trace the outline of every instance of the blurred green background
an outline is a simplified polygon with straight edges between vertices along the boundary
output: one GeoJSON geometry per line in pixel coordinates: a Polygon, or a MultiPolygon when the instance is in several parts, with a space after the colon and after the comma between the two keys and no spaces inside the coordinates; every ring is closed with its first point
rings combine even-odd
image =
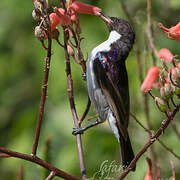
{"type": "MultiPolygon", "coordinates": [[[[6,0],[1,2],[0,11],[0,146],[24,153],[31,153],[35,129],[39,106],[43,76],[45,52],[40,43],[34,36],[34,29],[36,22],[32,19],[31,14],[33,7],[32,1],[13,0],[15,1],[6,0]]],[[[46,144],[47,138],[51,139],[48,155],[52,164],[63,170],[80,177],[76,143],[76,138],[71,135],[74,125],[67,95],[67,84],[65,72],[65,61],[63,49],[59,47],[55,41],[53,41],[53,50],[48,87],[48,94],[38,150],[38,156],[44,158],[47,152],[47,148],[46,144]]],[[[119,146],[107,123],[105,123],[86,132],[82,137],[87,174],[88,178],[92,178],[95,173],[99,171],[102,164],[104,161],[109,167],[112,162],[120,167],[119,146]]],[[[155,43],[158,50],[161,48],[169,48],[175,54],[180,54],[180,44],[167,38],[157,26],[157,22],[161,22],[168,27],[175,25],[180,21],[180,5],[179,0],[161,0],[157,1],[152,1],[152,18],[154,30],[155,43]]],[[[152,63],[146,32],[147,25],[146,8],[146,1],[142,0],[126,0],[125,2],[130,13],[135,19],[136,36],[140,43],[141,54],[143,61],[144,73],[152,63]]],[[[86,37],[82,42],[82,48],[85,58],[87,53],[89,54],[93,48],[105,40],[108,36],[107,28],[99,18],[88,15],[80,15],[80,19],[82,30],[82,37],[86,37]]],[[[9,180],[16,179],[18,171],[23,164],[24,168],[24,180],[30,180],[31,179],[36,180],[45,179],[46,170],[36,165],[22,160],[11,158],[6,159],[0,159],[0,180],[9,180]]],[[[144,125],[146,125],[145,117],[140,89],[140,82],[138,78],[138,68],[134,49],[128,58],[127,65],[129,80],[131,100],[131,110],[144,125]]],[[[81,69],[79,65],[75,64],[72,59],[72,75],[74,84],[75,100],[79,116],[82,114],[86,106],[87,100],[86,82],[81,79],[81,69]]],[[[179,161],[166,151],[157,142],[153,145],[156,153],[157,161],[161,168],[161,178],[167,179],[172,176],[170,160],[174,162],[176,171],[177,179],[180,179],[180,165],[179,161]]],[[[105,13],[111,16],[121,17],[127,19],[124,13],[119,0],[82,0],[82,1],[102,8],[105,13]]],[[[134,120],[130,119],[129,131],[132,143],[135,153],[139,152],[148,139],[148,135],[134,120]]],[[[173,151],[180,155],[180,142],[170,126],[161,138],[173,151]]],[[[149,150],[140,158],[137,164],[136,172],[130,173],[126,179],[143,179],[147,171],[147,165],[145,158],[150,155],[149,150]]],[[[154,130],[157,130],[160,126],[162,121],[165,117],[160,113],[150,98],[149,105],[151,122],[154,130]]],[[[174,121],[180,132],[179,114],[177,115],[174,121]]],[[[92,106],[88,116],[95,115],[92,106]]],[[[51,4],[58,5],[58,1],[52,0],[51,4]]],[[[98,179],[97,175],[94,179],[98,179]]],[[[88,124],[84,122],[83,125],[88,124]]]]}

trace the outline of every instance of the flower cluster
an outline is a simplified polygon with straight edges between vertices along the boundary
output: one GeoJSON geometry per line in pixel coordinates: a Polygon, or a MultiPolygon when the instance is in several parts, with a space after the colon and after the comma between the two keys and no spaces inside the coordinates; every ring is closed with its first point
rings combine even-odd
{"type": "MultiPolygon", "coordinates": [[[[160,94],[160,97],[153,97],[155,101],[159,108],[162,112],[166,112],[168,108],[168,103],[170,99],[173,103],[174,107],[175,105],[173,99],[174,95],[180,98],[180,62],[178,62],[177,55],[176,56],[171,53],[171,51],[165,48],[163,48],[158,52],[158,57],[161,61],[162,65],[162,67],[153,66],[149,68],[149,69],[143,82],[141,86],[141,92],[142,90],[145,94],[146,93],[150,92],[153,87],[159,90],[160,94]]],[[[167,34],[169,38],[175,40],[180,41],[180,23],[179,23],[175,26],[170,28],[166,28],[161,24],[160,23],[160,28],[164,30],[167,34]]]]}
{"type": "MultiPolygon", "coordinates": [[[[57,26],[60,25],[66,27],[67,27],[74,23],[77,23],[78,19],[78,13],[83,13],[98,16],[100,16],[101,9],[97,7],[87,4],[77,1],[72,0],[67,2],[67,9],[59,8],[55,7],[54,6],[53,11],[49,16],[49,21],[47,17],[43,12],[44,12],[44,5],[43,0],[34,0],[34,8],[35,8],[32,13],[32,18],[33,16],[34,20],[38,22],[39,24],[40,25],[35,28],[35,36],[41,41],[45,40],[47,37],[48,28],[50,25],[50,33],[52,33],[54,31],[58,31],[57,26]],[[50,19],[50,24],[49,22],[50,19]]],[[[56,33],[54,34],[58,34],[59,35],[60,34],[56,33]]],[[[57,37],[54,38],[57,39],[57,37]]]]}

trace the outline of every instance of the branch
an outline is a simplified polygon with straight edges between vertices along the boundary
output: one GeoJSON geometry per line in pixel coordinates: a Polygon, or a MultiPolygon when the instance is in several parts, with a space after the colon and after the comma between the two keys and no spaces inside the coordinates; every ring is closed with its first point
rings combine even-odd
{"type": "Polygon", "coordinates": [[[171,123],[172,128],[175,133],[177,136],[180,141],[180,133],[177,128],[175,124],[173,123],[171,123]]]}
{"type": "MultiPolygon", "coordinates": [[[[67,33],[65,27],[63,28],[64,36],[64,46],[66,61],[66,71],[68,86],[68,94],[71,110],[73,117],[76,128],[80,128],[79,123],[78,117],[77,114],[74,100],[73,89],[73,83],[71,75],[71,73],[70,58],[67,49],[67,44],[68,40],[67,33]]],[[[80,167],[82,176],[82,179],[85,180],[86,178],[86,172],[84,163],[83,152],[82,147],[81,136],[79,133],[76,137],[77,144],[78,150],[79,159],[80,163],[80,167]]]]}
{"type": "Polygon", "coordinates": [[[52,180],[55,175],[55,173],[56,172],[52,171],[51,172],[47,178],[44,180],[52,180]]]}
{"type": "Polygon", "coordinates": [[[89,111],[91,104],[90,98],[88,96],[88,102],[85,110],[82,116],[79,121],[80,125],[82,123],[89,111]]]}
{"type": "Polygon", "coordinates": [[[17,176],[17,180],[23,180],[24,178],[24,168],[25,167],[21,166],[19,171],[18,172],[17,176]]]}
{"type": "Polygon", "coordinates": [[[173,119],[176,114],[179,111],[180,107],[180,103],[175,110],[173,112],[169,113],[169,116],[166,112],[167,120],[163,122],[161,126],[158,130],[149,140],[139,152],[131,162],[129,166],[127,167],[119,178],[119,180],[120,180],[124,179],[136,164],[136,163],[139,159],[147,150],[157,139],[160,135],[164,133],[165,129],[167,128],[169,124],[173,119]]]}
{"type": "MultiPolygon", "coordinates": [[[[53,54],[51,54],[52,38],[51,40],[50,36],[48,32],[48,46],[47,55],[45,59],[46,63],[44,73],[44,79],[42,89],[42,93],[40,102],[40,106],[39,111],[38,118],[36,126],[36,129],[34,141],[32,151],[32,155],[34,155],[35,156],[36,154],[39,140],[41,127],[42,126],[42,122],[44,111],[45,104],[47,95],[47,91],[48,81],[50,65],[51,55],[53,54]]],[[[44,4],[46,11],[48,19],[49,22],[49,17],[47,8],[48,6],[46,0],[44,0],[44,4]]]]}
{"type": "Polygon", "coordinates": [[[45,168],[50,171],[53,171],[54,172],[56,176],[63,178],[67,180],[80,180],[80,179],[69,174],[68,174],[65,172],[57,168],[43,160],[36,156],[34,156],[26,154],[21,153],[14,151],[1,147],[0,148],[0,152],[10,155],[12,157],[14,157],[26,160],[27,161],[29,161],[39,165],[45,168]]]}
{"type": "MultiPolygon", "coordinates": [[[[170,152],[171,154],[179,160],[180,160],[180,155],[179,157],[176,153],[175,154],[173,150],[166,146],[163,142],[164,141],[162,141],[158,138],[157,137],[158,142],[162,145],[162,147],[166,149],[166,151],[170,152]]],[[[134,114],[130,113],[131,117],[133,117],[134,120],[148,133],[151,134],[152,137],[152,133],[151,130],[150,130],[143,125],[136,117],[134,114]]]]}
{"type": "Polygon", "coordinates": [[[148,20],[147,29],[147,35],[151,49],[152,57],[153,61],[153,65],[156,65],[156,57],[158,57],[158,53],[155,47],[154,42],[153,36],[152,34],[152,30],[151,15],[151,0],[147,0],[147,22],[148,20]]]}

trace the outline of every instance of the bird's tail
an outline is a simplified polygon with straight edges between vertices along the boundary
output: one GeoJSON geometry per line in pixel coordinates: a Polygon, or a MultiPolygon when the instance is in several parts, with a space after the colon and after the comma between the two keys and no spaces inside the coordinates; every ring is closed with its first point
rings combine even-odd
{"type": "MultiPolygon", "coordinates": [[[[121,153],[123,168],[124,169],[128,167],[134,157],[134,153],[131,145],[131,143],[128,135],[127,140],[125,140],[125,139],[121,134],[119,140],[120,141],[121,153]]],[[[132,171],[135,171],[136,167],[134,167],[133,166],[132,171]]]]}

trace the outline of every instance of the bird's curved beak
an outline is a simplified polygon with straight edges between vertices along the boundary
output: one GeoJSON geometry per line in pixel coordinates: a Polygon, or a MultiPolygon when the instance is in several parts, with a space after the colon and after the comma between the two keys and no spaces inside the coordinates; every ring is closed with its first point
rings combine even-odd
{"type": "Polygon", "coordinates": [[[110,18],[110,17],[106,15],[102,12],[100,12],[100,18],[108,25],[112,23],[113,22],[110,18]]]}

